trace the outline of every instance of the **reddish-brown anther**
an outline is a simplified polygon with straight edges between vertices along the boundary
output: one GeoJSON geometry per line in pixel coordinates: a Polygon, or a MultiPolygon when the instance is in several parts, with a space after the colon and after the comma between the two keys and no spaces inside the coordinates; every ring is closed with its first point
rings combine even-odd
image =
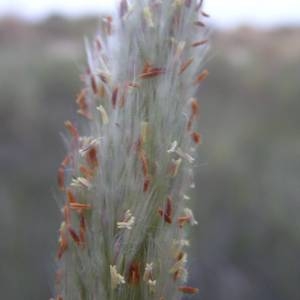
{"type": "Polygon", "coordinates": [[[164,215],[164,221],[169,224],[172,224],[172,220],[171,216],[169,216],[165,214],[164,215]]]}
{"type": "Polygon", "coordinates": [[[91,86],[94,94],[97,95],[98,91],[98,87],[96,79],[94,75],[92,75],[91,78],[91,86]]]}
{"type": "Polygon", "coordinates": [[[193,140],[196,144],[200,144],[202,140],[201,134],[197,132],[193,132],[191,135],[191,136],[193,140]]]}
{"type": "Polygon", "coordinates": [[[112,93],[112,105],[115,110],[115,108],[117,103],[118,93],[118,87],[115,87],[112,93]]]}
{"type": "Polygon", "coordinates": [[[70,204],[70,208],[76,210],[80,215],[84,210],[88,210],[91,209],[91,205],[90,204],[86,204],[75,202],[75,203],[73,202],[71,203],[70,204]]]}
{"type": "Polygon", "coordinates": [[[87,150],[86,155],[86,160],[90,167],[94,168],[98,166],[97,149],[95,147],[91,147],[87,150]]]}
{"type": "Polygon", "coordinates": [[[191,102],[191,114],[192,116],[196,116],[199,112],[199,104],[198,104],[196,99],[193,98],[191,102]]]}
{"type": "Polygon", "coordinates": [[[140,268],[139,263],[135,262],[134,262],[130,265],[129,270],[129,275],[128,282],[131,284],[135,285],[139,284],[140,280],[140,268]]]}
{"type": "Polygon", "coordinates": [[[68,226],[68,230],[70,234],[70,235],[74,242],[78,245],[80,245],[80,238],[73,228],[70,226],[68,226]]]}
{"type": "Polygon", "coordinates": [[[59,167],[57,175],[57,183],[60,190],[63,191],[65,190],[65,172],[64,167],[59,167]]]}
{"type": "Polygon", "coordinates": [[[84,109],[84,110],[88,108],[87,106],[86,99],[86,90],[82,89],[84,90],[81,90],[79,94],[77,95],[76,102],[79,106],[80,108],[84,109]]]}
{"type": "Polygon", "coordinates": [[[89,112],[89,108],[86,101],[86,91],[84,90],[83,89],[77,97],[76,102],[78,104],[79,108],[77,112],[88,119],[92,119],[91,113],[89,112]]]}
{"type": "Polygon", "coordinates": [[[143,192],[147,192],[149,189],[150,185],[150,181],[149,177],[145,177],[147,178],[144,178],[143,188],[143,192]]]}
{"type": "Polygon", "coordinates": [[[141,79],[151,78],[161,75],[165,73],[165,69],[161,68],[153,68],[146,73],[142,73],[140,76],[141,79]]]}
{"type": "Polygon", "coordinates": [[[153,67],[148,63],[146,62],[144,66],[143,70],[140,76],[138,76],[142,79],[145,79],[155,77],[161,75],[165,73],[165,69],[163,68],[153,67]]]}
{"type": "Polygon", "coordinates": [[[192,46],[192,47],[196,47],[201,46],[207,44],[208,40],[201,40],[203,41],[198,41],[193,43],[192,46]]]}
{"type": "Polygon", "coordinates": [[[164,221],[169,224],[172,224],[172,217],[173,211],[172,204],[172,200],[170,196],[168,196],[166,205],[164,210],[160,209],[162,208],[158,209],[159,216],[163,217],[164,221]]]}
{"type": "Polygon", "coordinates": [[[198,115],[199,111],[199,104],[198,104],[196,99],[194,98],[192,98],[191,103],[191,114],[188,121],[187,126],[188,131],[190,131],[192,127],[192,124],[196,116],[198,115]]]}
{"type": "Polygon", "coordinates": [[[188,286],[180,286],[179,288],[178,286],[178,291],[179,291],[186,294],[196,294],[200,291],[198,290],[200,289],[192,287],[188,286]]]}
{"type": "Polygon", "coordinates": [[[86,231],[86,222],[85,218],[83,214],[81,214],[80,217],[80,228],[84,231],[86,231]]]}
{"type": "Polygon", "coordinates": [[[67,192],[67,199],[69,204],[74,203],[76,203],[77,202],[75,197],[73,193],[72,194],[71,190],[68,189],[67,192]]]}
{"type": "Polygon", "coordinates": [[[80,214],[80,231],[79,236],[81,245],[84,245],[85,243],[85,237],[86,227],[86,223],[85,218],[83,214],[80,214]]]}
{"type": "Polygon", "coordinates": [[[149,171],[148,158],[147,160],[146,154],[142,148],[142,141],[141,137],[140,137],[135,145],[135,149],[138,153],[139,158],[141,162],[142,170],[144,178],[143,188],[143,192],[147,192],[149,188],[150,184],[149,171]]]}
{"type": "Polygon", "coordinates": [[[204,80],[208,77],[208,73],[209,74],[207,69],[206,69],[202,71],[196,78],[194,82],[194,84],[198,84],[204,80]]]}
{"type": "Polygon", "coordinates": [[[173,213],[172,203],[172,199],[171,196],[168,196],[165,210],[165,214],[171,217],[173,213]]]}
{"type": "Polygon", "coordinates": [[[193,60],[193,58],[191,58],[181,64],[181,66],[178,74],[180,75],[192,64],[193,60]]]}

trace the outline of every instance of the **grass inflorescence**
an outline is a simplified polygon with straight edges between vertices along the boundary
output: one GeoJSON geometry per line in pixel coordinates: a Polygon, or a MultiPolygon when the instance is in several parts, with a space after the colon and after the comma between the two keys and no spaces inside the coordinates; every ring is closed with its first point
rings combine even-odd
{"type": "Polygon", "coordinates": [[[86,42],[88,65],[82,76],[85,85],[77,98],[78,112],[86,121],[80,123],[80,128],[70,121],[64,123],[69,136],[69,152],[59,167],[57,184],[65,195],[62,210],[63,220],[60,227],[57,257],[59,262],[56,300],[135,300],[147,299],[170,300],[181,299],[184,294],[196,294],[198,289],[187,285],[187,248],[189,244],[187,229],[197,223],[189,206],[190,190],[194,187],[193,170],[196,146],[201,143],[201,136],[197,129],[196,121],[199,114],[199,103],[195,96],[198,86],[208,75],[202,65],[207,46],[205,23],[206,14],[202,10],[202,1],[190,0],[151,0],[131,1],[121,0],[117,17],[106,16],[101,19],[100,34],[90,43],[86,42]]]}

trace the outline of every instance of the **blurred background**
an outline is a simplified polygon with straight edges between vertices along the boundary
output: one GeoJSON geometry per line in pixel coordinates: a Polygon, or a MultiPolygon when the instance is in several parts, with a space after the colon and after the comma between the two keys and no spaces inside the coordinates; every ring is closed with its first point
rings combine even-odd
{"type": "MultiPolygon", "coordinates": [[[[276,6],[274,1],[228,1],[206,0],[206,9],[211,15],[211,50],[207,58],[207,66],[211,76],[200,89],[201,111],[200,126],[205,142],[200,148],[199,162],[196,168],[197,182],[194,205],[199,226],[193,229],[190,284],[200,287],[200,294],[194,298],[206,300],[298,300],[300,296],[300,198],[300,1],[287,0],[276,6]]],[[[74,98],[81,86],[79,75],[85,61],[83,36],[92,37],[96,32],[100,15],[111,11],[115,1],[66,1],[0,0],[0,139],[0,202],[0,277],[1,299],[16,300],[37,300],[50,298],[54,287],[55,257],[60,214],[56,200],[60,196],[56,187],[56,171],[65,153],[63,141],[60,134],[64,129],[63,123],[65,119],[77,120],[74,98]]]]}

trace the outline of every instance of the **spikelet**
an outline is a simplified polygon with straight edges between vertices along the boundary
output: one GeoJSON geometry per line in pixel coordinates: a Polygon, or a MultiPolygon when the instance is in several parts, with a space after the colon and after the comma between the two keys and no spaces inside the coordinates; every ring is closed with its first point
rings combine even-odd
{"type": "Polygon", "coordinates": [[[66,135],[69,139],[69,152],[59,167],[57,178],[59,187],[65,197],[62,206],[62,224],[60,228],[57,256],[60,273],[55,299],[72,300],[98,299],[111,300],[154,300],[158,299],[181,300],[185,294],[192,295],[197,293],[198,289],[188,285],[187,248],[190,244],[187,235],[189,227],[197,224],[190,206],[190,188],[194,187],[193,170],[195,163],[195,147],[201,144],[201,136],[197,128],[197,120],[199,116],[199,101],[195,98],[198,87],[207,76],[208,72],[202,68],[204,56],[208,48],[203,18],[207,16],[202,10],[202,1],[196,0],[121,0],[116,19],[106,15],[101,21],[100,32],[91,43],[87,43],[88,67],[82,77],[84,84],[76,99],[78,113],[86,118],[78,118],[78,122],[65,122],[66,135]]]}

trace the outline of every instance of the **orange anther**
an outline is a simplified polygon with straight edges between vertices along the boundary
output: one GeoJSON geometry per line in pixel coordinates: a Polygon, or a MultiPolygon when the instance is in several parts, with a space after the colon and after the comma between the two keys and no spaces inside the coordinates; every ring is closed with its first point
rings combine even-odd
{"type": "Polygon", "coordinates": [[[180,68],[179,75],[180,75],[192,64],[193,60],[193,58],[188,59],[187,61],[183,62],[180,68]]]}
{"type": "Polygon", "coordinates": [[[202,71],[196,78],[194,82],[194,84],[197,84],[204,80],[208,77],[208,73],[209,74],[207,69],[206,69],[202,71]]]}
{"type": "Polygon", "coordinates": [[[188,286],[180,286],[182,287],[178,287],[178,290],[183,293],[188,294],[196,294],[200,291],[198,290],[200,289],[192,287],[188,286]]]}
{"type": "Polygon", "coordinates": [[[201,134],[197,132],[193,132],[191,135],[191,136],[193,140],[196,144],[200,144],[202,140],[201,134]]]}

